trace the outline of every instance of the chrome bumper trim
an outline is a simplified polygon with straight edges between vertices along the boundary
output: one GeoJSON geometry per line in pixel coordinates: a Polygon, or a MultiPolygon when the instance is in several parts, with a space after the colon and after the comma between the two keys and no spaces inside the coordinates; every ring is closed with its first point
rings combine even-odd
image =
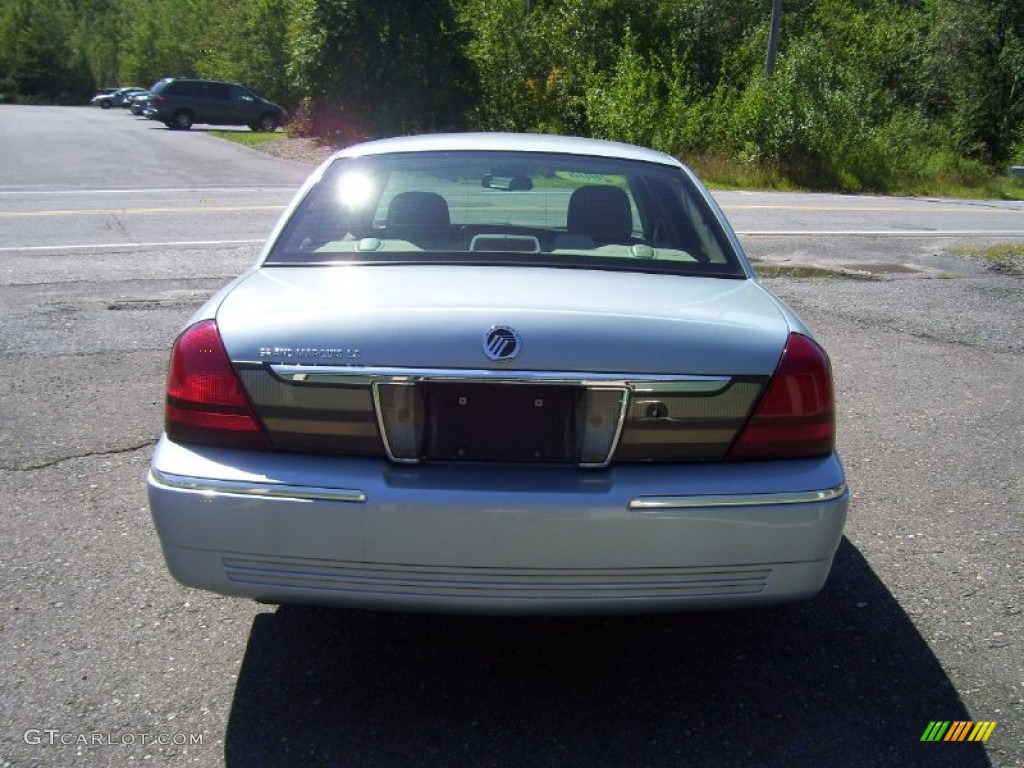
{"type": "Polygon", "coordinates": [[[367,503],[368,497],[364,491],[357,489],[299,486],[284,484],[218,480],[207,478],[196,478],[165,473],[152,468],[150,476],[152,481],[168,487],[214,495],[236,495],[291,500],[340,502],[349,503],[367,503]]]}
{"type": "Polygon", "coordinates": [[[816,491],[755,494],[640,497],[632,499],[629,504],[629,509],[645,514],[655,514],[662,511],[703,508],[730,507],[739,507],[799,504],[825,502],[838,498],[847,492],[847,485],[845,483],[832,488],[816,491]]]}

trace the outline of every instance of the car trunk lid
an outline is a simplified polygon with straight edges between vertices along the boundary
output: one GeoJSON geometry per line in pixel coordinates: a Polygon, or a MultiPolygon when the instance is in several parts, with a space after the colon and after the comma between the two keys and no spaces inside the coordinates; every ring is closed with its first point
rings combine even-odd
{"type": "Polygon", "coordinates": [[[260,269],[238,283],[222,302],[216,318],[227,351],[260,418],[277,448],[386,456],[396,461],[515,461],[603,466],[612,461],[712,460],[724,457],[778,363],[789,332],[788,322],[773,299],[753,281],[590,270],[503,267],[376,265],[260,269]],[[516,350],[505,348],[506,333],[514,334],[516,350]],[[506,360],[487,353],[516,352],[506,360]]]}

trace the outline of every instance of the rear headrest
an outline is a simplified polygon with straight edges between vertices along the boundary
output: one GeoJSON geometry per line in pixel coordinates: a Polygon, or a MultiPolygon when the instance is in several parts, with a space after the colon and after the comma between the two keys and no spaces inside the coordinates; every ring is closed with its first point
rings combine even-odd
{"type": "Polygon", "coordinates": [[[567,228],[569,233],[590,235],[595,241],[607,241],[626,242],[630,239],[632,231],[632,216],[628,196],[621,188],[608,185],[594,185],[577,188],[572,194],[568,205],[567,220],[567,228]]]}
{"type": "Polygon", "coordinates": [[[436,192],[408,191],[397,194],[389,205],[386,223],[387,229],[408,228],[420,230],[450,226],[450,215],[448,206],[444,198],[436,192]]]}

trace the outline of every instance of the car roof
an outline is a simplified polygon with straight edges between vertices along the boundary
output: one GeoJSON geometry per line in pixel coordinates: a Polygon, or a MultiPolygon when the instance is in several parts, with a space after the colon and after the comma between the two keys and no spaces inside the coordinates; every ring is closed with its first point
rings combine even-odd
{"type": "Polygon", "coordinates": [[[381,154],[438,151],[491,151],[536,152],[573,154],[657,163],[682,168],[682,164],[674,158],[661,152],[633,145],[596,139],[540,134],[525,134],[489,132],[485,133],[465,133],[433,134],[382,139],[351,146],[336,153],[331,159],[348,158],[381,154]]]}
{"type": "Polygon", "coordinates": [[[167,77],[160,80],[157,84],[163,83],[168,84],[175,82],[185,82],[208,83],[236,86],[252,93],[252,89],[247,85],[240,83],[231,81],[219,80],[210,78],[190,77],[178,77],[167,77]]]}
{"type": "Polygon", "coordinates": [[[170,76],[157,81],[161,83],[182,82],[214,83],[223,84],[229,84],[234,85],[238,83],[210,78],[179,76],[170,76]]]}

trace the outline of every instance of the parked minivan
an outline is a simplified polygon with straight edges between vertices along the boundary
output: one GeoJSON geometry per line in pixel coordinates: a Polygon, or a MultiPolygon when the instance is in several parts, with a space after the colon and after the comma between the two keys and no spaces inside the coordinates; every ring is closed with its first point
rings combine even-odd
{"type": "Polygon", "coordinates": [[[161,121],[170,129],[189,130],[194,123],[218,125],[245,125],[254,131],[272,132],[285,122],[286,112],[282,107],[258,96],[248,89],[238,84],[212,80],[191,78],[165,78],[152,85],[149,105],[145,112],[147,118],[161,121]]]}

